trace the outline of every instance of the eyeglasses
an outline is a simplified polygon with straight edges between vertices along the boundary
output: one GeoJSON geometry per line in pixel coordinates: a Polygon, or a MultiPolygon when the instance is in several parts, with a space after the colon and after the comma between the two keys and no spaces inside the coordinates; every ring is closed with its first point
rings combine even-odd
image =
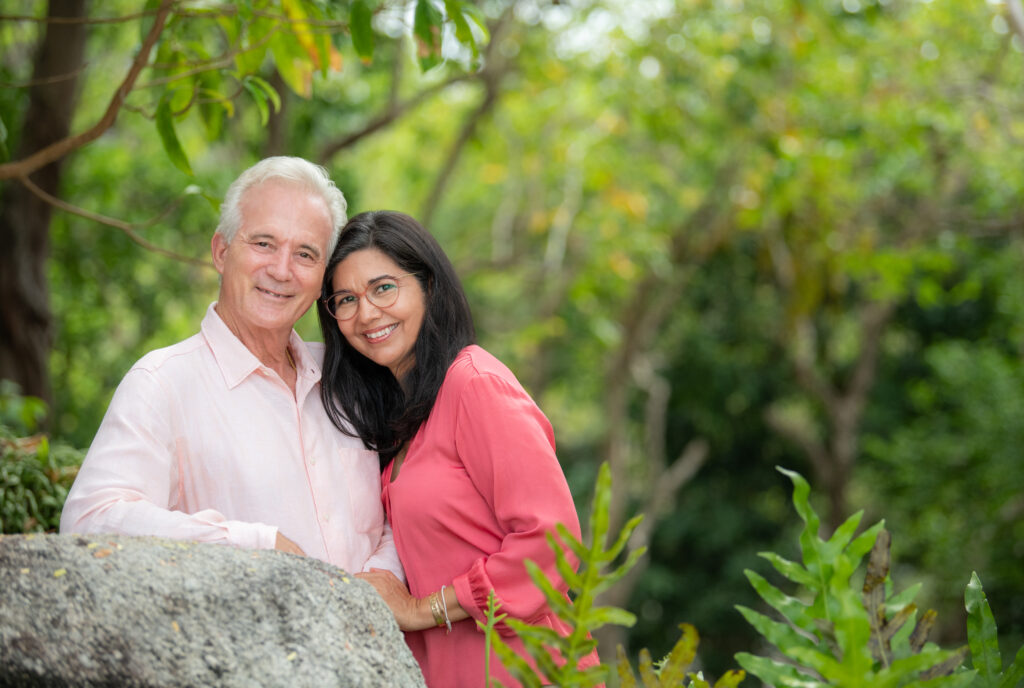
{"type": "Polygon", "coordinates": [[[399,295],[399,278],[417,274],[415,273],[407,273],[394,277],[387,277],[376,280],[360,293],[344,290],[336,292],[325,297],[322,300],[328,312],[336,319],[340,321],[345,321],[354,317],[358,311],[359,301],[363,296],[373,305],[382,309],[392,306],[396,303],[399,295]]]}

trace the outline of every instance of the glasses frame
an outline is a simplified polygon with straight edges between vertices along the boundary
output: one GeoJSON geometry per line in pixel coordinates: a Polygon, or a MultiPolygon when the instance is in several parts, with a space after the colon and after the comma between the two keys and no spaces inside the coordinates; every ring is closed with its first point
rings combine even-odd
{"type": "Polygon", "coordinates": [[[377,283],[369,285],[361,292],[355,292],[348,290],[341,290],[320,297],[326,311],[336,320],[340,322],[344,322],[353,319],[359,311],[359,301],[357,300],[355,309],[350,316],[343,318],[338,317],[336,313],[331,310],[330,303],[331,299],[340,294],[347,294],[358,297],[357,299],[365,299],[375,307],[382,310],[386,310],[396,304],[401,292],[401,285],[399,281],[404,277],[411,276],[418,274],[416,271],[399,275],[381,278],[382,280],[389,278],[395,280],[395,286],[396,294],[393,302],[385,306],[378,305],[368,294],[377,283]]]}

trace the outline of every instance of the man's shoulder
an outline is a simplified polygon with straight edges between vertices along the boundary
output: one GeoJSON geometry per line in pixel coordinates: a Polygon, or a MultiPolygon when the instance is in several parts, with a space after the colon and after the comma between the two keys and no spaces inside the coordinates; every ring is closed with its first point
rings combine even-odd
{"type": "Polygon", "coordinates": [[[197,333],[186,339],[171,345],[150,351],[143,356],[133,365],[131,370],[143,370],[155,373],[168,366],[178,364],[189,365],[188,359],[193,358],[205,350],[208,350],[208,346],[201,334],[197,333]]]}

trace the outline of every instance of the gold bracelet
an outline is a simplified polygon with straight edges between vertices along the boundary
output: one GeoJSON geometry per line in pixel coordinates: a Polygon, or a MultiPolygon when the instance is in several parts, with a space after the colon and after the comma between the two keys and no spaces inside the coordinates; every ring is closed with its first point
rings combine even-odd
{"type": "Polygon", "coordinates": [[[440,601],[439,600],[437,592],[432,592],[428,597],[430,608],[436,625],[440,627],[446,625],[440,601]]]}

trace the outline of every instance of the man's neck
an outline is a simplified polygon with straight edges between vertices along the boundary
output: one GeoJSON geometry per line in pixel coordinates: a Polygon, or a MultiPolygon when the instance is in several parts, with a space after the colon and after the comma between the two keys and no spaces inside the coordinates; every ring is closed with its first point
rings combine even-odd
{"type": "Polygon", "coordinates": [[[226,326],[253,355],[264,365],[276,371],[281,378],[294,392],[297,378],[297,367],[295,354],[289,349],[289,344],[292,328],[283,331],[252,328],[228,316],[215,306],[218,314],[226,326]]]}

